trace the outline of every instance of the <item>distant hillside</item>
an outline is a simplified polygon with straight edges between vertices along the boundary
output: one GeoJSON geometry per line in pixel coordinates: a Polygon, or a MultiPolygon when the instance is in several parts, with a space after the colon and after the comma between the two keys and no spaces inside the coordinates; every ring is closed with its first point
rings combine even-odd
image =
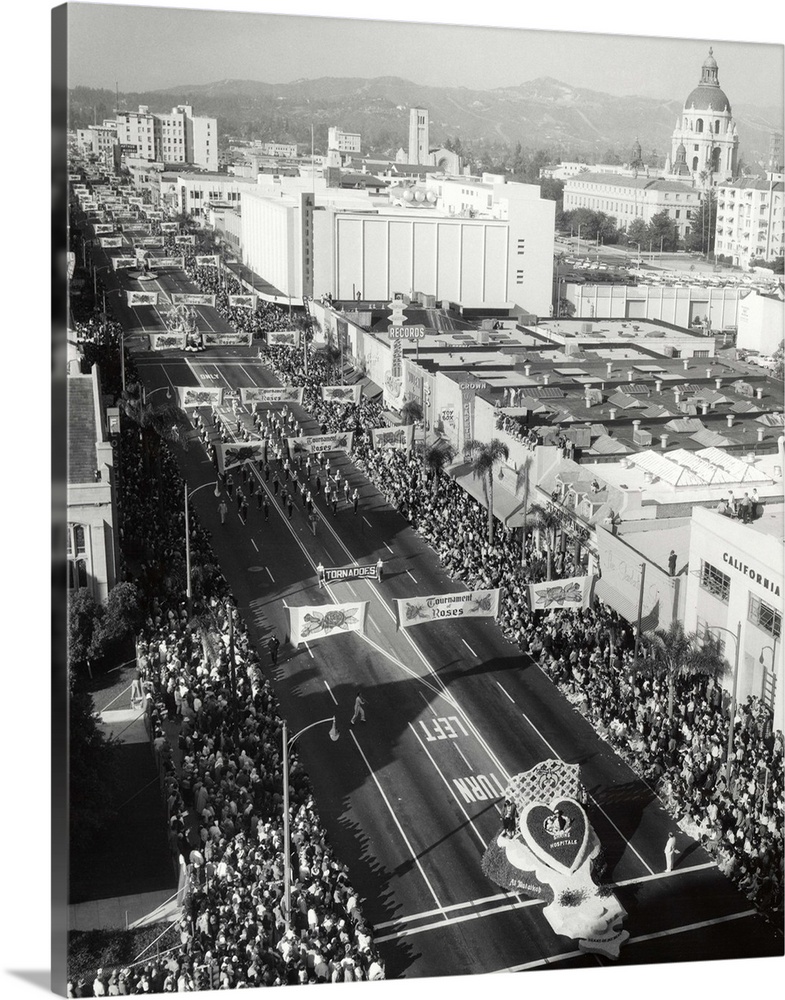
{"type": "MultiPolygon", "coordinates": [[[[218,118],[220,134],[298,142],[309,147],[313,123],[317,151],[325,151],[328,126],[334,125],[363,135],[363,151],[388,156],[407,144],[409,107],[424,107],[430,111],[432,144],[459,137],[462,145],[478,155],[520,143],[525,151],[546,150],[553,159],[582,155],[600,157],[613,148],[623,160],[637,136],[641,142],[645,158],[669,153],[672,132],[683,105],[680,99],[665,101],[640,97],[620,97],[571,86],[546,77],[511,87],[488,90],[422,86],[394,76],[371,79],[325,78],[274,85],[256,81],[224,80],[209,84],[182,86],[161,91],[120,94],[120,109],[134,109],[146,103],[152,111],[162,112],[181,102],[193,105],[195,113],[218,118]]],[[[744,159],[748,164],[768,156],[770,131],[781,129],[781,108],[733,105],[744,159]]],[[[111,91],[77,87],[70,91],[71,128],[81,127],[114,114],[115,94],[111,91]]]]}

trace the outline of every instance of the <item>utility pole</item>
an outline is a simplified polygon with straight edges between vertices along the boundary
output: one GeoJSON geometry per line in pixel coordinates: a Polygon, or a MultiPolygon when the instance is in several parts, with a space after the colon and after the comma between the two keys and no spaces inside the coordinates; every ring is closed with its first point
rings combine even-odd
{"type": "Polygon", "coordinates": [[[639,654],[641,634],[645,574],[646,566],[645,561],[640,563],[641,573],[637,619],[634,653],[634,667],[637,672],[639,660],[639,654]]]}

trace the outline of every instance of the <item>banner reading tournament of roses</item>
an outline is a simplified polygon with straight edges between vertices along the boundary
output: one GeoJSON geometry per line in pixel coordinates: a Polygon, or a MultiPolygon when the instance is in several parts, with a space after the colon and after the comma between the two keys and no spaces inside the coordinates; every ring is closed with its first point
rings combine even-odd
{"type": "Polygon", "coordinates": [[[322,387],[322,399],[326,401],[341,403],[350,403],[359,404],[362,393],[362,387],[359,383],[354,385],[346,386],[339,385],[322,387]]]}
{"type": "Polygon", "coordinates": [[[411,450],[413,439],[414,425],[402,425],[392,428],[371,428],[373,447],[379,449],[385,448],[402,449],[411,450]]]}
{"type": "Polygon", "coordinates": [[[115,228],[113,223],[97,223],[93,226],[96,235],[103,235],[110,234],[114,232],[115,228]]]}
{"type": "Polygon", "coordinates": [[[268,345],[273,346],[288,346],[297,347],[300,343],[300,330],[287,330],[285,331],[268,331],[266,335],[268,345]]]}
{"type": "Polygon", "coordinates": [[[135,257],[122,256],[112,258],[111,262],[114,269],[117,270],[121,268],[129,268],[135,266],[137,262],[135,257]]]}
{"type": "Polygon", "coordinates": [[[245,308],[256,309],[256,294],[239,294],[228,296],[230,307],[239,308],[245,308]]]}
{"type": "Polygon", "coordinates": [[[158,292],[149,292],[127,291],[128,303],[129,306],[157,306],[158,302],[158,292]]]}
{"type": "Polygon", "coordinates": [[[177,305],[181,304],[186,305],[204,305],[214,307],[216,297],[214,294],[192,293],[172,293],[171,297],[173,304],[177,305]]]}
{"type": "Polygon", "coordinates": [[[337,451],[349,452],[351,450],[354,431],[338,432],[333,434],[313,435],[301,437],[288,437],[287,441],[290,457],[294,457],[299,453],[305,453],[316,454],[337,451]]]}
{"type": "Polygon", "coordinates": [[[223,388],[185,387],[177,387],[177,391],[180,399],[180,407],[187,408],[203,406],[221,406],[223,397],[223,388]]]}
{"type": "Polygon", "coordinates": [[[397,624],[399,628],[409,627],[427,622],[452,618],[479,617],[496,617],[499,610],[500,588],[486,590],[479,590],[463,593],[396,599],[397,624]]]}
{"type": "Polygon", "coordinates": [[[292,402],[302,405],[304,388],[290,386],[269,388],[261,387],[248,387],[240,389],[242,403],[271,402],[292,402]]]}
{"type": "Polygon", "coordinates": [[[530,610],[547,610],[551,608],[589,608],[595,576],[584,576],[528,585],[530,610]]]}
{"type": "Polygon", "coordinates": [[[266,446],[265,442],[223,444],[217,444],[216,449],[219,471],[224,472],[249,462],[253,462],[264,458],[266,446]]]}
{"type": "Polygon", "coordinates": [[[221,332],[205,331],[201,333],[203,347],[218,346],[251,346],[253,335],[251,331],[245,332],[221,332]]]}
{"type": "Polygon", "coordinates": [[[340,604],[294,607],[289,607],[291,641],[295,646],[303,642],[350,632],[364,633],[368,602],[352,602],[344,604],[340,604]]]}
{"type": "Polygon", "coordinates": [[[184,269],[185,265],[185,261],[183,257],[159,257],[154,260],[155,267],[169,267],[181,269],[184,269]]]}

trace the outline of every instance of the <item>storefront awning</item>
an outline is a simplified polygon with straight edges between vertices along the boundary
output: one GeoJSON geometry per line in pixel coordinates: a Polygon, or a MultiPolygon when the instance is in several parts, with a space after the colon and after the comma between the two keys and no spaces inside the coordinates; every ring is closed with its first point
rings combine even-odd
{"type": "MultiPolygon", "coordinates": [[[[516,496],[509,492],[499,480],[494,478],[493,499],[494,514],[506,527],[513,528],[520,527],[524,520],[524,503],[522,495],[516,496]]],[[[448,470],[449,474],[472,496],[483,506],[487,508],[487,504],[481,480],[473,476],[469,466],[465,464],[455,467],[454,471],[448,470]]]]}

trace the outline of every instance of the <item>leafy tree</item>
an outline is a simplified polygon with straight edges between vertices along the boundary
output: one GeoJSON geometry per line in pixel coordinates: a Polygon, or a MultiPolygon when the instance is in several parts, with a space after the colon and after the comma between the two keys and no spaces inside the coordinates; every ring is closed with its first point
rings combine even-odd
{"type": "Polygon", "coordinates": [[[144,619],[140,592],[135,584],[122,582],[115,585],[109,593],[106,604],[97,622],[94,637],[94,643],[104,656],[110,655],[122,642],[139,629],[144,619]]]}
{"type": "Polygon", "coordinates": [[[539,181],[541,197],[545,199],[557,202],[557,207],[563,203],[564,182],[560,180],[552,178],[543,178],[539,181]]]}
{"type": "Polygon", "coordinates": [[[333,383],[335,376],[335,369],[340,360],[341,354],[339,349],[332,340],[332,336],[328,329],[328,342],[323,346],[318,348],[314,353],[315,359],[319,359],[326,365],[328,382],[333,383]]]}
{"type": "Polygon", "coordinates": [[[183,411],[174,403],[146,402],[141,384],[129,385],[119,403],[121,411],[126,418],[136,424],[142,439],[142,454],[144,475],[148,482],[151,475],[155,477],[156,482],[160,476],[160,451],[163,443],[178,443],[187,448],[186,432],[190,425],[183,411]]]}
{"type": "Polygon", "coordinates": [[[690,231],[685,238],[685,247],[690,251],[708,254],[714,251],[717,208],[716,194],[713,189],[703,192],[700,209],[694,211],[691,221],[690,231]]]}
{"type": "Polygon", "coordinates": [[[99,633],[100,629],[100,622],[104,609],[96,602],[88,589],[80,588],[69,597],[67,608],[67,652],[69,663],[72,668],[87,666],[100,655],[99,633]]]}
{"type": "Polygon", "coordinates": [[[68,715],[69,777],[69,821],[71,846],[78,849],[88,848],[113,819],[112,790],[115,785],[118,743],[103,732],[94,711],[93,699],[87,689],[85,677],[71,667],[69,673],[69,711],[68,715]]]}
{"type": "Polygon", "coordinates": [[[651,217],[646,237],[651,250],[675,251],[679,244],[678,229],[674,220],[669,217],[667,208],[651,217]]]}
{"type": "Polygon", "coordinates": [[[626,230],[626,237],[629,243],[634,244],[640,243],[642,248],[648,241],[648,229],[647,225],[642,218],[637,217],[631,221],[626,230]]]}
{"type": "Polygon", "coordinates": [[[639,667],[640,672],[662,679],[668,686],[668,719],[673,719],[676,683],[678,679],[703,676],[716,680],[728,669],[720,652],[719,641],[707,634],[702,640],[696,633],[685,633],[682,623],[674,619],[667,630],[659,629],[646,634],[647,652],[639,667]]]}
{"type": "Polygon", "coordinates": [[[493,504],[493,474],[497,465],[509,458],[509,447],[498,439],[494,438],[487,443],[472,439],[466,442],[464,446],[464,454],[470,462],[473,477],[481,479],[488,509],[488,538],[489,544],[493,544],[494,519],[493,504]]]}
{"type": "Polygon", "coordinates": [[[433,493],[436,494],[438,490],[439,479],[445,467],[451,463],[455,457],[456,451],[449,442],[444,439],[440,439],[424,451],[424,462],[426,466],[431,472],[433,476],[433,493]]]}
{"type": "Polygon", "coordinates": [[[777,363],[777,366],[772,373],[775,378],[782,380],[785,378],[785,340],[782,340],[773,355],[774,358],[777,363]]]}

